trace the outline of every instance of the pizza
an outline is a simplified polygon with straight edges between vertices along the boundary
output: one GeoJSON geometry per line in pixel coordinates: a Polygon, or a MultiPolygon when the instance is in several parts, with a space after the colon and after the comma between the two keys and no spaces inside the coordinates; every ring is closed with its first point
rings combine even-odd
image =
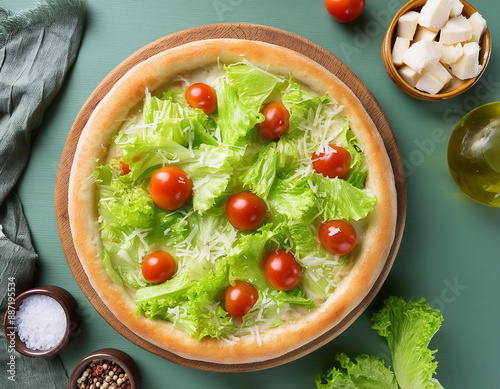
{"type": "Polygon", "coordinates": [[[118,320],[141,338],[184,359],[224,365],[257,363],[289,354],[324,335],[348,316],[369,293],[386,262],[396,231],[396,191],[391,165],[380,135],[365,109],[349,88],[324,68],[297,52],[267,43],[232,39],[216,39],[190,43],[161,52],[136,65],[122,77],[96,107],[81,133],[74,158],[69,185],[69,216],[74,246],[92,287],[118,320]]]}

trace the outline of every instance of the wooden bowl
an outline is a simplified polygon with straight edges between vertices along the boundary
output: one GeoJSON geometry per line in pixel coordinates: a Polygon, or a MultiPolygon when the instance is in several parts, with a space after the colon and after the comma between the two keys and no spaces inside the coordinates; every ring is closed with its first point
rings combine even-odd
{"type": "Polygon", "coordinates": [[[78,380],[84,371],[93,360],[101,360],[112,361],[122,368],[129,378],[131,389],[140,389],[141,379],[139,368],[133,359],[126,353],[120,350],[112,348],[106,348],[95,351],[81,360],[74,368],[70,376],[68,386],[69,389],[78,389],[78,380]]]}
{"type": "MultiPolygon", "coordinates": [[[[439,100],[448,99],[457,96],[471,88],[479,79],[484,72],[490,59],[491,51],[491,36],[488,26],[480,39],[480,62],[482,69],[480,73],[477,77],[466,80],[460,80],[454,77],[450,84],[437,94],[433,95],[419,90],[408,84],[400,75],[392,61],[392,49],[396,38],[395,33],[398,21],[400,17],[410,11],[420,11],[427,0],[412,0],[403,6],[394,17],[390,24],[384,39],[382,47],[382,56],[383,62],[388,74],[392,80],[399,88],[412,97],[422,100],[439,100]]],[[[467,2],[460,0],[465,5],[461,14],[467,18],[478,11],[467,2]]]]}
{"type": "Polygon", "coordinates": [[[13,302],[9,306],[5,314],[3,323],[6,336],[10,345],[14,344],[15,350],[24,355],[31,357],[49,357],[53,356],[63,349],[77,333],[79,325],[79,317],[77,311],[77,303],[73,296],[66,290],[57,286],[41,286],[24,292],[17,296],[13,302]],[[35,350],[28,348],[24,342],[20,339],[16,330],[13,318],[13,312],[17,312],[21,304],[25,299],[35,295],[44,295],[55,299],[63,308],[66,318],[66,331],[61,341],[55,347],[45,350],[35,350]]]}

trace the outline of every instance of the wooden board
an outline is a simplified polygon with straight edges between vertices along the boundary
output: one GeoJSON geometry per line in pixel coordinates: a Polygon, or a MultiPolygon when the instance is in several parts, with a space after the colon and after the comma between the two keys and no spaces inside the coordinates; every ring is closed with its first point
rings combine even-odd
{"type": "Polygon", "coordinates": [[[296,359],[322,346],[343,332],[366,308],[380,289],[392,266],[402,238],[406,215],[406,193],[403,163],[393,132],[379,104],[368,89],[347,66],[332,54],[308,40],[294,34],[270,27],[248,24],[215,24],[194,28],[176,33],[157,40],[139,50],[116,67],[98,86],[83,106],[72,127],[63,151],[57,177],[55,193],[55,206],[59,232],[63,248],[70,268],[81,289],[94,307],[112,327],[125,337],[139,346],[159,356],[185,366],[206,370],[225,372],[255,371],[279,365],[296,359]],[[217,38],[228,38],[261,41],[289,48],[309,57],[330,71],[351,88],[362,103],[379,130],[390,158],[394,173],[398,198],[396,235],[389,256],[380,276],[370,292],[359,305],[340,323],[329,331],[313,341],[280,357],[256,363],[226,365],[186,359],[165,350],[145,340],[131,331],[118,320],[102,301],[92,287],[75,251],[70,228],[68,213],[68,187],[71,168],[79,137],[93,110],[112,87],[129,69],[148,58],[164,50],[194,41],[217,38]]]}

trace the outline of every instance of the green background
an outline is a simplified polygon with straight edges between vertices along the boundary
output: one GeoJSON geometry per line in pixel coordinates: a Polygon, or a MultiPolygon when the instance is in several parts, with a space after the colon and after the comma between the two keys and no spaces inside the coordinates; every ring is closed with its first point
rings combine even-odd
{"type": "MultiPolygon", "coordinates": [[[[69,374],[80,358],[101,347],[117,347],[135,357],[143,376],[143,388],[273,388],[313,388],[315,377],[335,364],[334,355],[342,351],[352,357],[366,352],[390,360],[387,344],[371,327],[371,314],[381,308],[383,299],[391,295],[400,295],[407,299],[427,298],[433,307],[441,309],[445,319],[442,327],[430,344],[439,350],[436,357],[439,362],[437,377],[446,389],[498,388],[498,364],[500,360],[500,336],[498,331],[500,319],[500,238],[500,210],[480,205],[466,198],[455,185],[448,171],[446,153],[449,136],[460,117],[479,105],[500,100],[500,41],[499,2],[489,0],[478,0],[470,2],[486,17],[492,35],[493,47],[491,61],[480,83],[463,95],[444,102],[422,102],[407,96],[394,85],[386,74],[380,55],[382,40],[390,19],[403,4],[404,0],[368,1],[363,16],[353,23],[344,26],[328,16],[322,0],[141,0],[89,0],[84,36],[78,58],[62,89],[46,114],[43,124],[35,136],[31,158],[18,188],[39,257],[36,284],[52,284],[64,287],[77,298],[83,318],[80,334],[60,355],[69,374]],[[405,162],[408,212],[403,240],[392,271],[378,296],[361,317],[340,336],[320,349],[294,362],[261,372],[232,374],[206,372],[180,366],[160,358],[136,346],[111,328],[93,308],[80,290],[69,269],[60,243],[54,209],[54,190],[58,165],[65,141],[74,119],[87,98],[106,75],[123,60],[148,43],[163,36],[195,26],[229,22],[243,22],[267,25],[295,33],[320,45],[346,63],[368,87],[382,106],[392,126],[405,162]]],[[[0,7],[17,10],[34,6],[33,0],[0,1],[0,7]]]]}

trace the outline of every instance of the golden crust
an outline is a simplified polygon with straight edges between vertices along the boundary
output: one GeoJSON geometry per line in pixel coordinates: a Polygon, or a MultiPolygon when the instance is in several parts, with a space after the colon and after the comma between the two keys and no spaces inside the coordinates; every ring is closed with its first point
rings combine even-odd
{"type": "Polygon", "coordinates": [[[259,42],[225,39],[217,39],[190,43],[158,54],[137,65],[121,78],[95,109],[80,137],[71,172],[69,188],[69,216],[74,244],[83,267],[95,291],[118,319],[137,335],[159,347],[187,359],[222,364],[236,364],[258,362],[279,357],[317,339],[343,320],[366,296],[379,276],[386,261],[394,238],[396,221],[396,193],[392,169],[381,138],[368,114],[354,94],[341,81],[319,65],[303,55],[281,47],[259,42]],[[131,109],[143,99],[146,89],[153,91],[163,85],[173,76],[222,62],[240,62],[243,56],[256,65],[263,67],[274,73],[287,75],[291,72],[297,81],[320,93],[326,92],[343,107],[343,112],[350,121],[352,130],[363,149],[368,169],[367,187],[378,196],[374,212],[370,216],[364,236],[357,249],[357,257],[354,267],[324,304],[300,319],[267,331],[258,339],[252,335],[243,336],[234,344],[221,340],[205,339],[198,341],[164,321],[135,316],[135,305],[129,291],[113,283],[102,266],[100,257],[101,245],[98,229],[94,185],[91,177],[95,169],[95,158],[104,158],[111,138],[120,125],[119,120],[127,117],[131,109]]]}

